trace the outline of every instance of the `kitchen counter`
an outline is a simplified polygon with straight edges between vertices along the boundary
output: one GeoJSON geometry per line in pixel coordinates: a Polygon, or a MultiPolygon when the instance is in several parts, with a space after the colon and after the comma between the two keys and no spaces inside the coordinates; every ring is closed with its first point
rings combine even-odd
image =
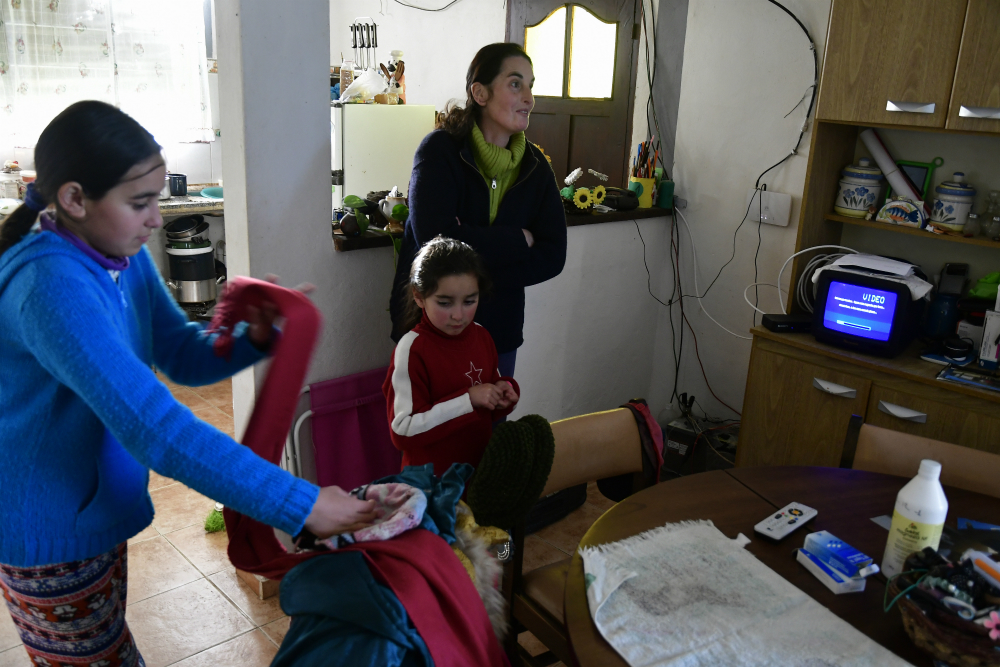
{"type": "Polygon", "coordinates": [[[201,187],[197,189],[189,188],[189,196],[176,196],[166,200],[159,200],[159,207],[162,217],[174,217],[192,214],[222,215],[224,208],[224,199],[210,199],[200,196],[201,187]]]}
{"type": "MultiPolygon", "coordinates": [[[[615,211],[607,213],[571,214],[566,215],[567,227],[633,220],[638,220],[657,217],[664,217],[672,214],[672,210],[653,207],[648,209],[637,209],[629,211],[615,211]]],[[[391,247],[391,236],[385,233],[369,231],[358,237],[347,237],[338,230],[333,230],[333,240],[336,251],[342,252],[372,248],[391,247]]],[[[403,235],[396,235],[397,239],[403,235]]]]}

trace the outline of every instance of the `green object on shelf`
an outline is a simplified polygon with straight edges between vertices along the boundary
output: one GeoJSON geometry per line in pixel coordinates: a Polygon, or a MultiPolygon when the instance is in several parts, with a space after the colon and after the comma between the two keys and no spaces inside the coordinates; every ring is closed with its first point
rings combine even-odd
{"type": "Polygon", "coordinates": [[[560,194],[563,198],[568,200],[572,200],[575,191],[573,186],[567,186],[560,190],[560,194]]]}
{"type": "Polygon", "coordinates": [[[355,195],[348,195],[344,197],[343,202],[345,206],[352,208],[362,208],[366,206],[366,201],[355,195]]]}
{"type": "Polygon", "coordinates": [[[211,186],[213,187],[209,187],[203,188],[200,194],[203,197],[209,199],[223,199],[223,187],[211,186]]]}
{"type": "Polygon", "coordinates": [[[408,207],[404,204],[398,204],[393,207],[391,211],[391,215],[393,219],[399,222],[405,222],[408,216],[409,211],[408,207]]]}
{"type": "Polygon", "coordinates": [[[669,180],[661,180],[658,186],[657,191],[656,206],[665,209],[672,209],[674,190],[674,182],[669,180]]]}
{"type": "Polygon", "coordinates": [[[1000,285],[1000,272],[993,272],[978,280],[975,286],[969,290],[969,296],[992,300],[996,299],[1000,285]]]}

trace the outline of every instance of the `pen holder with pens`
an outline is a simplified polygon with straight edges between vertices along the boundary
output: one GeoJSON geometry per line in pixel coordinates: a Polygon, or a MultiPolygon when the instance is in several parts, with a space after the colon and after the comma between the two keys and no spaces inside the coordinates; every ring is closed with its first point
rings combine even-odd
{"type": "Polygon", "coordinates": [[[655,185],[655,178],[638,178],[630,175],[628,189],[635,192],[639,201],[639,208],[651,208],[653,204],[653,196],[655,185]]]}

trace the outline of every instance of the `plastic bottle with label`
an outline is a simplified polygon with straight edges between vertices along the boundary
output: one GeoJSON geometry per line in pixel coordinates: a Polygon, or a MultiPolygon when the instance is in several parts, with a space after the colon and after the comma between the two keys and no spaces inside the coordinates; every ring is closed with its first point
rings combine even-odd
{"type": "Polygon", "coordinates": [[[355,63],[351,60],[346,59],[342,61],[340,72],[340,91],[342,97],[344,93],[354,80],[354,71],[355,63]]]}
{"type": "Polygon", "coordinates": [[[885,552],[881,568],[886,577],[891,577],[900,573],[906,558],[911,554],[927,547],[938,548],[949,505],[940,482],[941,463],[924,458],[920,464],[918,474],[902,488],[897,497],[885,552]]]}

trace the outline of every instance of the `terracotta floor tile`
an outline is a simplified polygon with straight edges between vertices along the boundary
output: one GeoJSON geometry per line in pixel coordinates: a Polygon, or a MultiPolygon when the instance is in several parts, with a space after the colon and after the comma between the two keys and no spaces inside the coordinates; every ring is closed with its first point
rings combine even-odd
{"type": "Polygon", "coordinates": [[[586,503],[563,519],[539,531],[534,535],[571,555],[576,549],[580,540],[593,523],[600,517],[603,512],[590,504],[586,503]]]}
{"type": "Polygon", "coordinates": [[[615,502],[605,497],[598,488],[596,482],[590,482],[587,486],[587,502],[588,502],[604,512],[615,506],[615,502]]]}
{"type": "Polygon", "coordinates": [[[285,616],[280,606],[280,596],[274,596],[262,601],[234,572],[221,571],[208,578],[242,611],[248,616],[255,625],[262,626],[272,622],[285,616]]]}
{"type": "Polygon", "coordinates": [[[129,546],[128,553],[128,604],[133,604],[200,579],[203,575],[195,568],[163,537],[159,536],[155,538],[129,546]]]}
{"type": "Polygon", "coordinates": [[[221,410],[230,417],[234,417],[234,409],[232,405],[225,406],[218,406],[220,410],[221,410]]]}
{"type": "Polygon", "coordinates": [[[282,618],[265,625],[260,628],[279,648],[287,632],[291,621],[290,617],[286,616],[282,618]]]}
{"type": "Polygon", "coordinates": [[[202,574],[207,576],[228,569],[231,565],[227,554],[228,536],[226,532],[207,533],[202,524],[197,524],[168,534],[167,538],[171,544],[187,558],[202,574]]]}
{"type": "Polygon", "coordinates": [[[179,386],[170,387],[171,392],[177,401],[187,406],[193,410],[209,407],[212,407],[210,403],[203,398],[196,394],[188,388],[179,386]]]}
{"type": "Polygon", "coordinates": [[[198,653],[253,629],[249,621],[206,579],[200,579],[189,584],[131,605],[127,609],[126,618],[147,667],[163,667],[198,653]]]}
{"type": "Polygon", "coordinates": [[[27,653],[22,646],[15,647],[6,651],[0,652],[0,667],[34,667],[27,653]]]}
{"type": "Polygon", "coordinates": [[[227,406],[231,408],[233,404],[232,385],[231,379],[228,379],[212,385],[196,387],[189,387],[188,389],[205,400],[213,406],[221,408],[227,406]]]}
{"type": "Polygon", "coordinates": [[[215,667],[221,665],[247,667],[268,667],[277,652],[277,648],[259,628],[173,664],[176,667],[215,667]]]}
{"type": "Polygon", "coordinates": [[[128,545],[131,545],[159,536],[159,534],[151,523],[148,527],[136,535],[128,539],[128,545]]]}
{"type": "Polygon", "coordinates": [[[210,406],[193,410],[193,414],[198,418],[214,426],[231,437],[234,437],[234,419],[218,408],[210,406]]]}
{"type": "Polygon", "coordinates": [[[203,526],[205,518],[214,507],[214,501],[204,496],[183,484],[178,483],[150,492],[155,508],[153,524],[161,534],[165,534],[194,525],[203,526]]]}
{"type": "Polygon", "coordinates": [[[0,595],[0,652],[4,652],[14,647],[20,646],[22,643],[2,595],[0,595]]]}
{"type": "Polygon", "coordinates": [[[161,475],[150,469],[148,489],[151,491],[157,489],[176,483],[173,479],[161,475]]]}
{"type": "Polygon", "coordinates": [[[564,559],[571,555],[551,545],[534,535],[530,535],[525,538],[522,572],[526,573],[530,571],[564,559]]]}

